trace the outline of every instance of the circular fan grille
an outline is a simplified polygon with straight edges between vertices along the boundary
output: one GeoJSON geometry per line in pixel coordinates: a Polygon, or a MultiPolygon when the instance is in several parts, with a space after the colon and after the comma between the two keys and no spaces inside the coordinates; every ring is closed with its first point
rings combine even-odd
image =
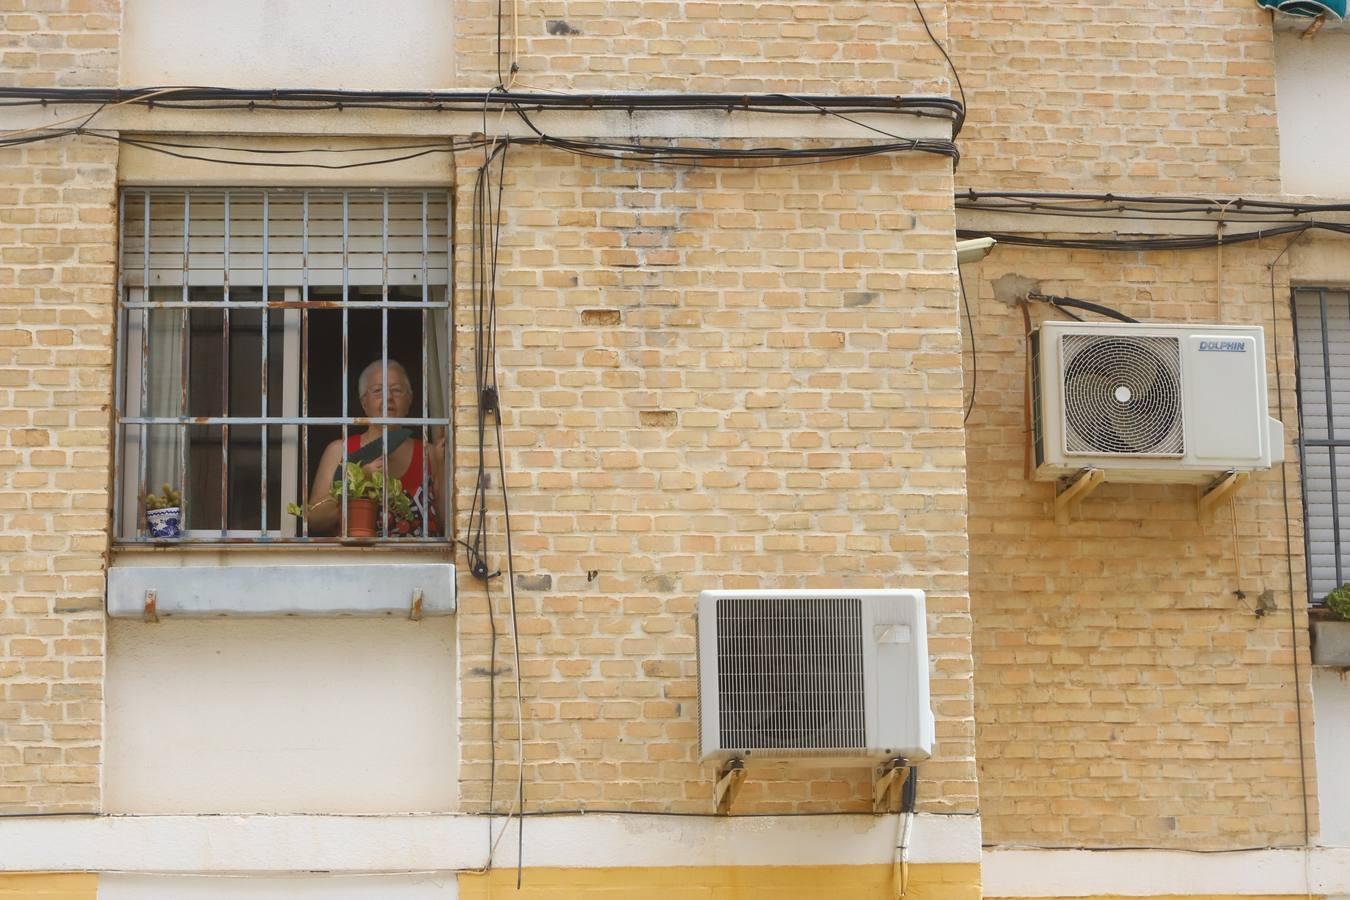
{"type": "Polygon", "coordinates": [[[1063,336],[1064,400],[1067,424],[1065,438],[1067,452],[1131,455],[1179,455],[1183,454],[1182,401],[1178,342],[1175,338],[1071,334],[1063,336]]]}

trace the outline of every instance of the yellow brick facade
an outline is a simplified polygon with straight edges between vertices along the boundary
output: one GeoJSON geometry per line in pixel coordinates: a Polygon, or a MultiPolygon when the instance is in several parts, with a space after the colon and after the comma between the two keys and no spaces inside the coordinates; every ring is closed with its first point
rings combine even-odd
{"type": "MultiPolygon", "coordinates": [[[[934,38],[949,46],[970,104],[959,169],[942,157],[914,152],[769,169],[742,163],[695,168],[593,158],[515,145],[504,168],[497,318],[505,480],[510,492],[516,609],[503,573],[484,588],[458,551],[459,791],[464,813],[510,810],[521,768],[530,811],[709,812],[714,771],[699,762],[694,601],[707,588],[919,588],[926,591],[937,747],[920,771],[918,810],[976,823],[987,846],[1209,849],[1301,846],[1318,821],[1306,623],[1288,267],[1282,239],[1221,251],[1126,253],[1004,247],[965,271],[974,335],[965,335],[954,252],[960,190],[1023,190],[1270,195],[1280,192],[1272,30],[1253,0],[1185,4],[921,2],[934,38]],[[1052,485],[1025,479],[1025,332],[1011,277],[1047,292],[1088,298],[1150,321],[1253,323],[1267,328],[1272,412],[1286,424],[1286,464],[1258,475],[1214,521],[1198,522],[1193,486],[1108,484],[1056,526],[1052,485]]],[[[118,144],[86,134],[0,150],[0,813],[99,812],[103,737],[104,585],[108,547],[118,144]]],[[[484,90],[504,80],[517,90],[913,95],[957,93],[950,71],[911,3],[563,2],[504,4],[499,55],[497,2],[459,0],[455,89],[484,90]]],[[[898,865],[526,869],[523,893],[538,896],[717,896],[975,898],[981,892],[978,863],[912,865],[898,886],[898,865]]],[[[57,0],[1,10],[0,80],[23,86],[117,86],[120,2],[57,0]]],[[[455,537],[466,538],[478,469],[473,316],[472,204],[481,152],[454,157],[455,537]]],[[[870,811],[869,770],[778,767],[754,774],[737,797],[737,812],[783,814],[870,811]]],[[[92,897],[94,876],[0,875],[0,896],[92,897]]],[[[296,139],[350,127],[393,145],[425,125],[393,113],[377,121],[305,118],[296,139]]],[[[488,567],[508,571],[495,439],[488,424],[488,567]]],[[[514,870],[458,876],[463,897],[515,894],[514,870]]],[[[757,142],[811,147],[815,116],[801,117],[800,136],[757,142]]]]}
{"type": "MultiPolygon", "coordinates": [[[[497,4],[491,0],[461,0],[457,5],[457,71],[463,88],[485,88],[508,81],[515,90],[686,91],[715,93],[870,94],[887,95],[948,94],[949,72],[911,3],[874,3],[861,0],[807,3],[749,3],[706,0],[676,5],[666,0],[566,0],[545,4],[522,3],[503,18],[499,60],[497,4]],[[513,59],[520,68],[513,78],[509,67],[513,59]]],[[[945,5],[928,0],[923,7],[938,39],[945,39],[945,5]]]]}
{"type": "MultiPolygon", "coordinates": [[[[1301,693],[1310,811],[1316,807],[1302,563],[1302,523],[1294,432],[1294,366],[1284,266],[1277,277],[1273,322],[1269,265],[1284,248],[1288,239],[1228,251],[1218,297],[1215,251],[1107,255],[1078,251],[1006,248],[966,273],[975,318],[980,385],[968,432],[978,757],[986,840],[994,843],[1076,846],[1232,847],[1299,844],[1303,836],[1303,803],[1295,690],[1301,693]],[[1070,525],[1056,525],[1052,511],[1053,485],[1023,478],[1025,354],[1021,308],[997,298],[994,287],[1010,274],[1030,279],[1042,292],[1088,298],[1148,320],[1244,323],[1265,326],[1269,348],[1279,347],[1285,410],[1278,412],[1273,354],[1268,363],[1272,412],[1286,422],[1286,467],[1256,474],[1233,504],[1205,523],[1197,521],[1195,486],[1106,484],[1080,505],[1070,525]],[[1295,616],[1291,627],[1283,474],[1288,476],[1295,616]],[[1266,590],[1278,609],[1262,618],[1253,614],[1266,590]],[[1295,681],[1293,654],[1297,653],[1303,679],[1295,681]]],[[[1047,317],[1044,307],[1032,304],[1033,324],[1047,317]]]]}
{"type": "Polygon", "coordinates": [[[5,175],[0,206],[0,469],[0,731],[0,807],[57,811],[98,809],[103,655],[103,570],[105,559],[110,449],[111,334],[115,239],[115,145],[89,139],[0,150],[5,175]]]}
{"type": "MultiPolygon", "coordinates": [[[[786,169],[731,167],[685,170],[588,160],[521,147],[509,153],[501,237],[498,357],[520,623],[528,804],[567,809],[585,806],[704,811],[712,801],[711,770],[699,764],[693,605],[701,589],[906,585],[927,590],[939,750],[924,767],[923,808],[966,813],[977,808],[973,761],[958,317],[954,288],[949,162],[915,154],[786,169]]],[[[483,585],[465,571],[460,576],[464,798],[477,806],[487,797],[490,636],[483,585]]],[[[747,782],[737,808],[767,812],[870,808],[870,771],[854,769],[788,778],[786,770],[747,782]]],[[[477,470],[470,262],[463,256],[459,273],[458,478],[462,534],[477,470]]],[[[515,741],[514,679],[497,677],[497,746],[515,741]]],[[[490,491],[492,567],[505,569],[498,490],[490,491]]],[[[460,241],[468,244],[474,168],[460,170],[460,241]]],[[[498,767],[497,799],[514,796],[514,749],[498,767]]],[[[508,600],[500,578],[492,586],[500,630],[509,624],[508,600]]],[[[509,641],[498,645],[498,666],[512,666],[509,641]]],[[[488,471],[498,477],[491,441],[488,471]]]]}
{"type": "Polygon", "coordinates": [[[1001,3],[996,0],[953,0],[948,5],[952,54],[970,100],[958,186],[987,190],[1112,191],[1122,194],[1272,194],[1280,191],[1276,111],[1274,38],[1269,13],[1248,0],[1224,0],[1164,5],[1137,0],[1110,3],[1076,2],[1001,3]]]}

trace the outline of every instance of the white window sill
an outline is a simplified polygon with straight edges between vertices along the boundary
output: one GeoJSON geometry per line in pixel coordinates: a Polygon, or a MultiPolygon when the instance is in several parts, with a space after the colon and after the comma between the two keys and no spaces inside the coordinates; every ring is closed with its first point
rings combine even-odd
{"type": "Polygon", "coordinates": [[[448,562],[397,561],[333,564],[330,557],[299,563],[270,563],[256,559],[199,559],[186,553],[144,561],[119,560],[109,568],[107,583],[107,612],[113,618],[204,617],[228,616],[263,617],[401,616],[414,618],[454,614],[456,601],[455,566],[448,562]]]}

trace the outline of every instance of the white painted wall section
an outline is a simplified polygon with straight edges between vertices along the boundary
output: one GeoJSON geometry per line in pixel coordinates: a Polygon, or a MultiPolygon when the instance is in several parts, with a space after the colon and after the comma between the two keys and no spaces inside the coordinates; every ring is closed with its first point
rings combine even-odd
{"type": "Polygon", "coordinates": [[[1313,669],[1312,684],[1316,758],[1320,763],[1317,768],[1319,815],[1321,830],[1319,843],[1324,846],[1350,847],[1350,776],[1350,771],[1339,764],[1350,744],[1350,677],[1338,670],[1318,667],[1313,669]]]}
{"type": "Polygon", "coordinates": [[[285,878],[168,876],[126,875],[100,875],[98,887],[98,900],[311,900],[453,900],[458,896],[457,877],[453,874],[430,876],[302,876],[285,878]]]}
{"type": "Polygon", "coordinates": [[[1286,193],[1337,198],[1350,197],[1350,155],[1344,151],[1350,144],[1350,93],[1345,89],[1350,82],[1350,31],[1324,31],[1311,40],[1301,39],[1297,33],[1282,31],[1276,33],[1277,101],[1283,188],[1286,193]]]}
{"type": "Polygon", "coordinates": [[[450,88],[454,80],[454,4],[440,0],[386,0],[377,4],[356,0],[174,0],[127,0],[124,7],[121,53],[121,83],[126,86],[205,85],[244,88],[325,88],[367,90],[390,89],[428,90],[450,88]]]}
{"type": "Polygon", "coordinates": [[[982,888],[985,897],[1029,898],[1198,896],[1203,895],[1309,895],[1328,896],[1346,893],[1350,883],[1350,850],[1312,848],[1306,853],[1300,849],[1205,852],[1143,850],[988,850],[982,864],[982,888]]]}
{"type": "Polygon", "coordinates": [[[454,618],[421,621],[353,619],[210,620],[110,621],[106,706],[104,811],[114,813],[354,813],[451,811],[456,806],[458,757],[456,729],[457,681],[454,618]]]}
{"type": "MultiPolygon", "coordinates": [[[[320,871],[332,874],[428,874],[486,867],[489,845],[500,838],[492,863],[502,869],[516,866],[515,818],[464,815],[350,816],[281,816],[115,816],[0,820],[0,872],[49,871],[95,871],[132,873],[281,875],[320,871]]],[[[811,866],[885,864],[895,860],[901,816],[675,816],[593,813],[526,818],[523,864],[528,867],[811,866]]],[[[918,815],[913,826],[910,863],[979,863],[981,825],[975,816],[918,815]]]]}

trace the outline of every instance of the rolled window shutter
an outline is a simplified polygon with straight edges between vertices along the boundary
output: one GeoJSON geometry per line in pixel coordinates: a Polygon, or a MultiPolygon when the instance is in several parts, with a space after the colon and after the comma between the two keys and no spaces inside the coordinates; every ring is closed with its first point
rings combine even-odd
{"type": "MultiPolygon", "coordinates": [[[[127,194],[121,262],[124,284],[159,286],[181,286],[184,275],[184,221],[188,224],[189,284],[206,286],[223,284],[226,274],[226,192],[206,190],[180,191],[154,191],[127,194]],[[149,252],[146,256],[145,204],[149,204],[149,252]]],[[[274,189],[267,192],[266,282],[273,287],[302,286],[306,267],[311,288],[337,288],[343,283],[343,191],[317,190],[308,191],[308,235],[305,231],[305,200],[303,191],[274,189]]],[[[384,282],[384,210],[380,193],[350,190],[347,194],[347,239],[348,285],[378,285],[384,282]]],[[[228,282],[233,286],[261,286],[264,280],[263,191],[242,189],[229,191],[228,282]]],[[[389,285],[421,285],[423,277],[423,192],[409,191],[389,193],[387,249],[389,285]]],[[[448,282],[447,197],[443,191],[428,192],[425,227],[427,277],[433,286],[448,282]]]]}

